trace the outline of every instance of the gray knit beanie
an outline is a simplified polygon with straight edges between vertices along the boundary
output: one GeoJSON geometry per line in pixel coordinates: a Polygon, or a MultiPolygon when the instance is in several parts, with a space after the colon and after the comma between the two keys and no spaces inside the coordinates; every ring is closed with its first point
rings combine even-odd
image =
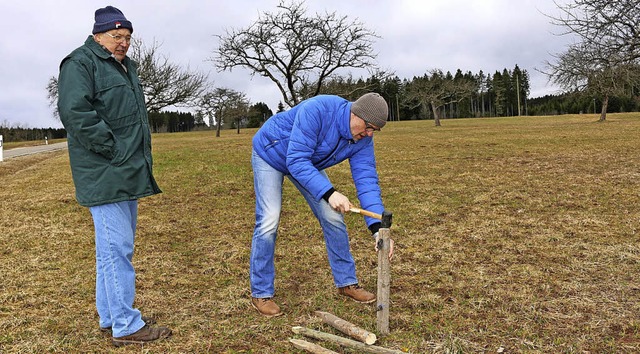
{"type": "Polygon", "coordinates": [[[352,103],[351,112],[364,120],[364,121],[374,125],[379,128],[382,128],[386,123],[388,115],[388,107],[386,102],[383,97],[376,93],[367,93],[362,96],[352,103]]]}

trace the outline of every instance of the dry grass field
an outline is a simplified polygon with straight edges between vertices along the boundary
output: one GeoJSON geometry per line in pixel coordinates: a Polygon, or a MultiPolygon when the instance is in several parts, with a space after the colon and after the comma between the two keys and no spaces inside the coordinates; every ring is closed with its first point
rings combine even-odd
{"type": "MultiPolygon", "coordinates": [[[[392,269],[390,333],[375,344],[414,353],[627,353],[640,352],[640,114],[610,114],[607,122],[598,123],[594,115],[543,117],[445,120],[437,129],[431,121],[391,122],[376,137],[377,158],[385,205],[395,215],[390,234],[397,244],[392,269]]],[[[375,333],[376,313],[373,306],[358,304],[335,294],[320,229],[303,199],[289,182],[285,182],[284,206],[276,256],[276,298],[287,315],[273,319],[261,318],[249,304],[248,270],[254,206],[249,142],[255,130],[229,131],[216,138],[214,131],[153,135],[156,178],[165,193],[141,200],[135,260],[138,278],[136,305],[147,315],[175,330],[172,339],[152,344],[115,349],[99,331],[93,296],[95,267],[92,222],[88,210],[76,204],[66,151],[10,159],[0,164],[0,353],[80,352],[159,353],[302,353],[289,344],[293,326],[303,326],[335,334],[341,334],[318,319],[313,311],[327,311],[375,333]]],[[[361,284],[375,291],[377,278],[375,246],[359,215],[346,215],[361,284]]],[[[356,201],[347,163],[327,170],[336,188],[356,201]]],[[[325,342],[317,343],[341,353],[357,352],[325,342]]]]}

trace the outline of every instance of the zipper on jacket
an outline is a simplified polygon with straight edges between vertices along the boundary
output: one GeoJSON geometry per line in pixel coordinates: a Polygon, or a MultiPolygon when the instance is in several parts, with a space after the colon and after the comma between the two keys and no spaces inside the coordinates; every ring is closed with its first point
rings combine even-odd
{"type": "Polygon", "coordinates": [[[274,140],[269,143],[270,144],[265,145],[264,149],[265,151],[271,148],[279,142],[279,140],[274,140]]]}

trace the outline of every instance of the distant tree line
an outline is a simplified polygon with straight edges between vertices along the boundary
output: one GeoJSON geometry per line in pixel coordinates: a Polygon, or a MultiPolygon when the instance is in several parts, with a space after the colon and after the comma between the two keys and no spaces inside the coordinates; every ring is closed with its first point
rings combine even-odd
{"type": "Polygon", "coordinates": [[[336,94],[355,101],[363,93],[372,91],[379,93],[386,99],[390,107],[390,120],[406,120],[452,118],[491,117],[523,115],[527,114],[529,108],[528,97],[530,91],[529,74],[517,66],[512,70],[504,69],[493,74],[486,74],[482,71],[476,74],[469,71],[465,72],[459,69],[454,74],[436,69],[411,79],[401,79],[397,76],[393,77],[380,78],[373,76],[366,80],[354,80],[350,78],[340,78],[329,80],[324,84],[321,93],[336,94]]]}
{"type": "MultiPolygon", "coordinates": [[[[326,81],[320,93],[336,94],[355,101],[362,93],[373,91],[381,94],[387,101],[390,107],[390,120],[419,120],[426,119],[435,120],[438,126],[438,119],[522,116],[573,114],[601,112],[603,108],[603,101],[600,95],[589,95],[582,92],[571,92],[534,98],[530,98],[530,85],[528,72],[515,65],[513,70],[504,69],[491,74],[463,72],[459,69],[454,73],[432,70],[424,75],[402,80],[397,77],[386,78],[381,80],[373,76],[365,80],[361,79],[341,78],[326,81]]],[[[640,84],[636,83],[608,98],[606,111],[611,113],[640,111],[640,84]]]]}
{"type": "MultiPolygon", "coordinates": [[[[529,101],[530,110],[528,115],[550,115],[573,114],[601,114],[603,107],[603,101],[601,97],[596,95],[592,96],[586,95],[582,93],[567,93],[559,95],[546,95],[542,97],[534,98],[529,101]]],[[[640,92],[636,92],[635,94],[622,96],[612,96],[608,98],[606,113],[635,112],[640,111],[640,92]]]]}
{"type": "Polygon", "coordinates": [[[62,128],[28,128],[17,126],[11,126],[6,122],[4,123],[0,123],[0,135],[2,135],[5,142],[33,141],[38,140],[52,139],[57,139],[66,138],[66,131],[62,128]]]}
{"type": "MultiPolygon", "coordinates": [[[[207,110],[199,110],[195,113],[173,111],[149,112],[149,123],[153,133],[161,133],[186,132],[194,130],[218,129],[218,126],[225,129],[256,128],[261,126],[264,121],[274,114],[265,103],[259,102],[249,106],[247,102],[242,100],[236,101],[231,101],[212,106],[210,117],[207,110]],[[224,115],[219,112],[220,107],[223,107],[224,115]],[[205,122],[205,117],[208,121],[208,126],[205,122]]],[[[216,102],[212,98],[209,102],[216,102]]]]}
{"type": "MultiPolygon", "coordinates": [[[[161,112],[149,112],[148,114],[150,127],[153,133],[159,133],[187,132],[197,130],[216,129],[217,121],[214,116],[211,120],[211,126],[206,125],[203,114],[198,113],[171,111],[163,111],[161,112]]],[[[243,110],[239,110],[234,107],[228,111],[228,115],[226,119],[221,121],[221,126],[225,129],[254,128],[260,127],[264,121],[274,114],[264,102],[258,102],[243,110]]],[[[5,142],[32,141],[48,139],[63,139],[67,137],[65,128],[26,128],[19,125],[11,125],[6,121],[0,123],[0,134],[5,142]]]]}
{"type": "Polygon", "coordinates": [[[151,129],[153,133],[168,132],[172,133],[175,132],[185,132],[194,130],[197,127],[206,127],[202,119],[198,120],[191,112],[164,111],[162,112],[149,112],[148,116],[151,129]]]}

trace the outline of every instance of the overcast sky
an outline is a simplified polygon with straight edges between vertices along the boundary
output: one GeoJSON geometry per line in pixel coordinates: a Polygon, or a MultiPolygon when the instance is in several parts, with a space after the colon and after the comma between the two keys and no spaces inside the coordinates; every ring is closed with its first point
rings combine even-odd
{"type": "MultiPolygon", "coordinates": [[[[245,93],[252,103],[265,102],[274,112],[282,99],[275,85],[268,79],[250,76],[248,70],[236,69],[232,72],[218,73],[210,60],[218,44],[216,36],[228,28],[245,28],[258,18],[259,13],[276,10],[279,0],[179,0],[127,0],[98,1],[92,0],[21,0],[1,2],[0,11],[3,19],[0,23],[0,54],[3,63],[0,72],[0,125],[31,127],[63,127],[53,116],[46,95],[46,86],[50,76],[57,76],[59,63],[64,56],[83,43],[92,30],[95,9],[109,5],[119,8],[133,24],[135,36],[147,43],[161,42],[159,51],[173,62],[192,69],[210,73],[210,78],[215,87],[226,87],[245,93]]],[[[536,69],[544,69],[544,61],[552,59],[551,54],[564,51],[571,38],[557,36],[559,28],[552,26],[544,14],[557,15],[558,10],[553,0],[306,0],[305,5],[309,13],[329,11],[356,19],[380,36],[374,45],[380,67],[393,72],[402,79],[425,74],[432,69],[454,72],[458,69],[476,74],[481,70],[490,74],[505,68],[512,70],[516,64],[530,74],[531,98],[557,92],[536,69]]],[[[354,72],[355,77],[364,73],[354,72]]]]}

